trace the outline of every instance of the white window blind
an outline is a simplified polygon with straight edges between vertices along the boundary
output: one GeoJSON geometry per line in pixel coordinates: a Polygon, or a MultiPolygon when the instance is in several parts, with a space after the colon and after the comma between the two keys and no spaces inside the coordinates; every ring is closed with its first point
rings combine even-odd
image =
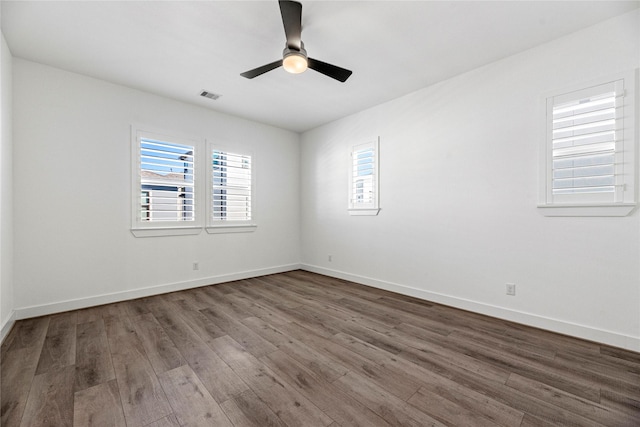
{"type": "Polygon", "coordinates": [[[622,130],[620,101],[623,95],[622,85],[613,83],[593,88],[579,98],[553,104],[552,111],[552,195],[607,193],[611,194],[611,201],[615,199],[616,187],[619,183],[616,176],[620,168],[615,167],[621,162],[616,155],[621,150],[617,143],[621,139],[619,134],[622,130]]]}
{"type": "Polygon", "coordinates": [[[251,156],[213,149],[211,158],[212,164],[211,211],[211,223],[219,223],[223,221],[250,221],[252,217],[252,169],[251,156]]]}
{"type": "Polygon", "coordinates": [[[373,147],[367,147],[353,152],[352,159],[352,192],[353,196],[351,202],[355,205],[368,205],[373,204],[375,200],[374,187],[374,172],[375,152],[373,147]]]}
{"type": "Polygon", "coordinates": [[[549,216],[623,216],[629,213],[635,204],[635,167],[636,160],[635,137],[635,90],[637,75],[637,71],[617,74],[611,78],[546,97],[547,137],[545,141],[544,158],[541,164],[541,198],[539,206],[543,214],[549,216]]]}
{"type": "Polygon", "coordinates": [[[351,152],[351,165],[349,175],[349,209],[352,214],[370,214],[374,215],[378,213],[378,141],[354,146],[351,152]]]}
{"type": "Polygon", "coordinates": [[[187,145],[141,137],[139,141],[139,180],[140,184],[138,209],[139,221],[143,223],[156,222],[175,222],[194,221],[195,213],[194,146],[187,145]]]}

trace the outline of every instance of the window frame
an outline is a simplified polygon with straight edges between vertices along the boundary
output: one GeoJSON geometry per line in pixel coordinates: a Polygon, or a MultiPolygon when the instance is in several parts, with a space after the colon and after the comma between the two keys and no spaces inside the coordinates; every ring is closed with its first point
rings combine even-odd
{"type": "Polygon", "coordinates": [[[206,224],[205,228],[208,234],[239,233],[244,233],[253,232],[257,229],[256,216],[256,178],[255,157],[252,151],[241,145],[235,144],[232,146],[213,141],[207,141],[206,156],[205,162],[206,164],[206,198],[206,224]],[[248,220],[213,220],[213,170],[212,157],[214,151],[249,157],[251,161],[250,165],[251,179],[251,218],[248,220]]]}
{"type": "Polygon", "coordinates": [[[131,222],[131,232],[136,237],[148,237],[182,235],[192,235],[199,234],[202,229],[203,206],[202,187],[202,170],[200,156],[204,144],[201,138],[177,134],[176,132],[166,131],[143,125],[131,125],[131,132],[131,222]],[[141,144],[141,139],[151,139],[176,144],[193,147],[194,169],[193,186],[194,198],[193,221],[142,221],[140,207],[141,203],[142,179],[140,172],[141,144]]]}
{"type": "Polygon", "coordinates": [[[545,216],[625,216],[635,209],[637,198],[636,194],[637,170],[637,124],[636,114],[638,69],[623,73],[619,73],[593,81],[576,85],[547,94],[544,98],[543,105],[545,135],[541,144],[539,164],[539,194],[538,211],[545,216]],[[553,106],[574,100],[577,101],[585,97],[595,95],[595,89],[604,86],[617,84],[622,87],[619,109],[619,113],[616,117],[615,180],[616,189],[612,192],[609,201],[603,195],[591,194],[573,194],[568,197],[560,197],[552,195],[553,177],[553,148],[552,144],[553,116],[553,106]]]}
{"type": "Polygon", "coordinates": [[[366,142],[355,145],[351,147],[349,155],[348,182],[348,213],[353,216],[377,216],[380,210],[379,203],[379,138],[377,137],[366,142]],[[373,150],[374,154],[373,168],[371,184],[373,188],[373,201],[370,203],[357,203],[354,201],[357,197],[356,192],[354,191],[356,183],[354,179],[354,172],[355,162],[354,157],[356,153],[365,150],[373,150]]]}

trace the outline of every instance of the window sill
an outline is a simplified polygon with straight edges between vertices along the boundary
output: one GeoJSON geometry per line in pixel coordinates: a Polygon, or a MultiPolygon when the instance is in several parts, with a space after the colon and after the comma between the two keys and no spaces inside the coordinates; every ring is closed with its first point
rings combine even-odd
{"type": "Polygon", "coordinates": [[[206,229],[207,233],[212,234],[239,233],[243,233],[254,232],[258,226],[255,224],[242,224],[240,225],[225,225],[207,226],[206,229]]]}
{"type": "Polygon", "coordinates": [[[354,216],[375,216],[379,214],[380,208],[376,208],[374,209],[348,209],[349,215],[354,216]]]}
{"type": "Polygon", "coordinates": [[[621,217],[629,215],[635,208],[637,204],[601,204],[599,205],[538,205],[538,210],[542,215],[550,217],[621,217]]]}
{"type": "Polygon", "coordinates": [[[200,233],[203,227],[195,226],[191,227],[168,227],[146,228],[135,228],[131,229],[132,234],[136,237],[151,237],[168,236],[191,235],[196,235],[200,233]]]}

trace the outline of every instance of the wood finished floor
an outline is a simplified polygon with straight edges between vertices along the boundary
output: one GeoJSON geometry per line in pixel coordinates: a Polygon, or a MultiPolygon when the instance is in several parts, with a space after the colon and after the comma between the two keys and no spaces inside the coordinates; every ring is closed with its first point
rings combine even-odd
{"type": "Polygon", "coordinates": [[[17,322],[2,346],[1,426],[332,426],[600,426],[640,426],[640,354],[550,333],[303,271],[296,271],[118,303],[17,322]]]}

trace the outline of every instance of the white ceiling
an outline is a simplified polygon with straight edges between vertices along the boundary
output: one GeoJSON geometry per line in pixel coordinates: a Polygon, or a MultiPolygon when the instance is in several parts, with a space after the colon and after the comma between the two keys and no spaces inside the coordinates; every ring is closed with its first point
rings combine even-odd
{"type": "Polygon", "coordinates": [[[240,77],[240,73],[281,58],[285,38],[277,1],[2,1],[2,31],[13,55],[19,57],[257,121],[300,132],[365,109],[570,33],[639,7],[639,1],[303,1],[303,41],[310,56],[354,71],[347,83],[341,83],[310,70],[300,75],[290,75],[280,68],[251,80],[240,77]],[[203,89],[223,95],[217,101],[201,98],[198,93],[203,89]]]}

